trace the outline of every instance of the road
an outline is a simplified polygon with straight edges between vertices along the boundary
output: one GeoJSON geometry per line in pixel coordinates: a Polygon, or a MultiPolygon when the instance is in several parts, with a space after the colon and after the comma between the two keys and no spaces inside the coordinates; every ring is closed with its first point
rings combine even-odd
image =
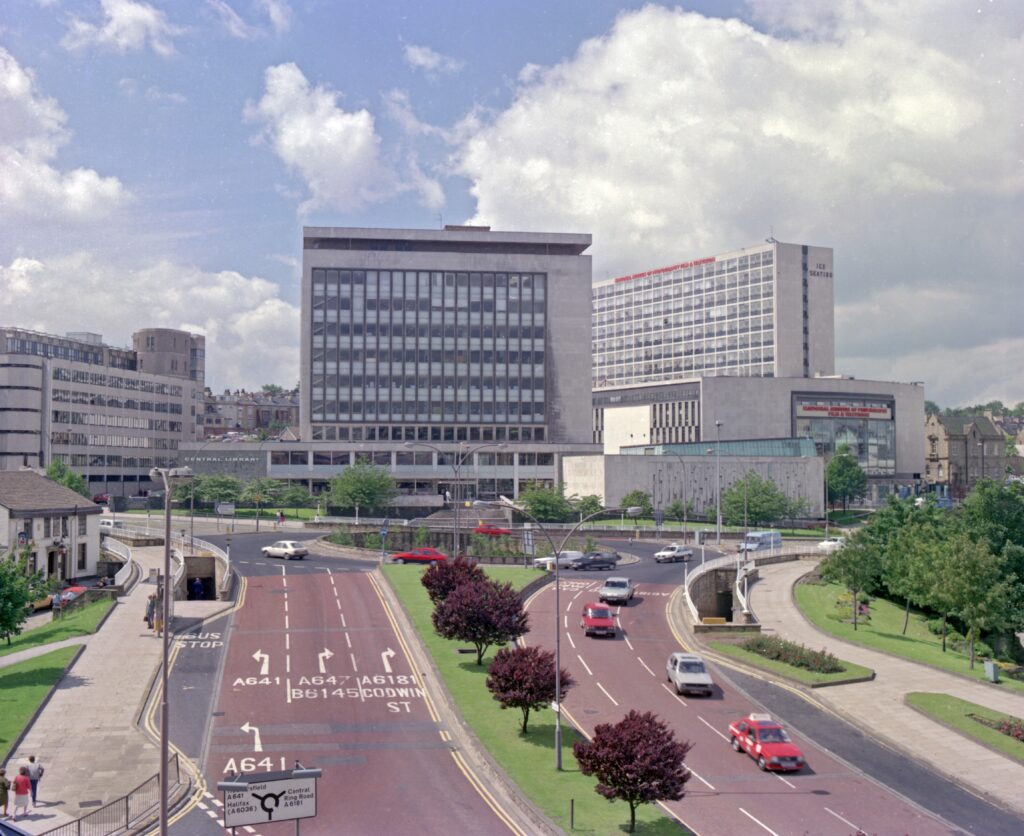
{"type": "MultiPolygon", "coordinates": [[[[209,726],[197,715],[171,726],[176,744],[194,751],[198,726],[203,725],[205,745],[200,747],[208,795],[175,826],[176,833],[223,833],[216,783],[235,771],[245,773],[291,769],[295,763],[324,769],[318,787],[317,816],[302,822],[302,833],[317,834],[432,832],[455,832],[489,834],[508,833],[511,829],[499,807],[476,791],[463,761],[454,757],[451,736],[414,670],[389,609],[370,574],[373,563],[312,555],[303,561],[283,561],[259,557],[258,549],[276,537],[252,535],[232,538],[232,563],[246,579],[245,602],[231,617],[225,631],[220,686],[209,726]]],[[[296,832],[293,821],[255,824],[245,832],[270,835],[296,832]]],[[[181,652],[202,657],[204,637],[192,639],[201,646],[181,652]]],[[[176,670],[171,689],[183,687],[176,670]]],[[[198,693],[193,703],[198,710],[203,698],[198,693]]]]}

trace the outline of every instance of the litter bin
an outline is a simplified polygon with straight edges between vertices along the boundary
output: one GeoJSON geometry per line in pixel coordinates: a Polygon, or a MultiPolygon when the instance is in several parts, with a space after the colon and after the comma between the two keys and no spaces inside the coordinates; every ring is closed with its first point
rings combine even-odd
{"type": "Polygon", "coordinates": [[[987,660],[984,663],[985,678],[991,682],[996,683],[999,681],[999,668],[995,661],[987,660]]]}

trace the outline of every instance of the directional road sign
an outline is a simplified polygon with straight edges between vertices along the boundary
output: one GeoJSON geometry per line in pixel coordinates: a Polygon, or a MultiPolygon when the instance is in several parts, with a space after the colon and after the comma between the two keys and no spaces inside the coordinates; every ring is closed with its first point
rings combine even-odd
{"type": "MultiPolygon", "coordinates": [[[[224,789],[224,824],[226,828],[316,817],[316,777],[295,778],[291,777],[261,781],[251,779],[265,776],[244,776],[245,789],[224,789]]],[[[271,776],[280,775],[291,776],[290,772],[277,773],[267,773],[271,776]]]]}

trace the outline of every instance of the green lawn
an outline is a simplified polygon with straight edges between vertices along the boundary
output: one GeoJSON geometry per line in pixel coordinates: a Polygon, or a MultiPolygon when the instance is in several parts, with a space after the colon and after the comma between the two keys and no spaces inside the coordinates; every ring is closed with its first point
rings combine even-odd
{"type": "Polygon", "coordinates": [[[51,643],[94,633],[99,622],[114,603],[113,599],[106,598],[86,605],[75,610],[56,621],[51,621],[22,633],[18,636],[12,637],[10,646],[5,642],[0,645],[0,656],[51,643]]]}
{"type": "Polygon", "coordinates": [[[59,678],[78,649],[74,647],[66,647],[0,670],[0,753],[6,752],[11,746],[59,678]]]}
{"type": "Polygon", "coordinates": [[[806,685],[818,685],[824,683],[835,683],[853,679],[859,679],[871,676],[872,670],[843,660],[839,661],[847,670],[836,673],[818,673],[767,658],[744,649],[738,645],[727,642],[709,642],[710,646],[719,652],[755,667],[777,674],[782,677],[792,679],[806,685]]]}
{"type": "Polygon", "coordinates": [[[1024,743],[972,719],[969,715],[974,714],[990,720],[1001,721],[1008,716],[982,706],[943,694],[916,692],[907,694],[905,699],[908,704],[935,720],[948,726],[965,735],[1018,761],[1024,763],[1024,743]]]}
{"type": "MultiPolygon", "coordinates": [[[[592,834],[616,834],[624,832],[629,820],[628,806],[620,802],[611,805],[594,791],[594,780],[581,774],[571,751],[576,733],[563,721],[563,772],[554,769],[554,717],[551,711],[531,712],[528,735],[524,737],[518,732],[521,713],[517,710],[502,710],[485,687],[487,665],[497,649],[488,650],[482,667],[475,664],[475,654],[460,654],[455,651],[461,644],[442,639],[434,633],[431,623],[431,604],[420,582],[423,569],[412,565],[384,565],[383,571],[402,601],[464,719],[493,757],[532,801],[566,831],[570,829],[569,810],[570,798],[575,800],[575,829],[592,834]]],[[[649,834],[679,834],[678,824],[661,814],[657,807],[646,805],[637,810],[637,832],[649,834]]],[[[485,566],[488,576],[499,581],[510,581],[518,589],[543,573],[530,568],[485,566]]]]}
{"type": "MultiPolygon", "coordinates": [[[[884,599],[876,598],[871,601],[871,619],[869,623],[859,622],[855,632],[852,624],[841,619],[834,606],[836,600],[844,591],[837,585],[800,583],[795,588],[796,602],[805,616],[821,630],[838,638],[952,672],[984,680],[984,667],[980,659],[976,658],[974,670],[970,669],[968,655],[948,649],[944,654],[941,649],[941,637],[931,634],[925,626],[925,615],[912,610],[906,636],[901,634],[904,615],[903,608],[884,599]]],[[[998,687],[1024,692],[1024,683],[1003,677],[998,687]]]]}

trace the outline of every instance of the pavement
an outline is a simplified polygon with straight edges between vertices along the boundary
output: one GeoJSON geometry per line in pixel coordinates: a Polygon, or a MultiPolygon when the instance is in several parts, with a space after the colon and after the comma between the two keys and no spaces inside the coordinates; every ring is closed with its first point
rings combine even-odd
{"type": "Polygon", "coordinates": [[[837,639],[818,630],[799,612],[792,598],[795,581],[815,567],[810,561],[796,561],[759,567],[760,578],[749,588],[750,606],[767,634],[775,634],[815,649],[825,649],[844,660],[873,669],[876,675],[874,681],[816,689],[812,698],[893,748],[929,765],[958,784],[1024,817],[1024,766],[933,721],[905,704],[904,697],[909,692],[933,692],[947,694],[1019,717],[1024,717],[1024,695],[993,684],[977,681],[837,639]]]}
{"type": "MultiPolygon", "coordinates": [[[[159,745],[137,725],[162,658],[162,641],[143,622],[148,595],[156,591],[155,584],[142,581],[120,598],[101,628],[91,636],[51,644],[0,658],[1,668],[67,645],[81,645],[85,648],[71,669],[67,672],[5,766],[10,776],[33,753],[46,769],[39,786],[38,804],[28,816],[19,818],[18,827],[29,833],[40,833],[83,816],[132,790],[159,771],[159,745]]],[[[174,603],[177,620],[207,617],[231,605],[223,601],[179,601],[174,603]]],[[[149,569],[163,567],[163,546],[133,549],[133,559],[139,564],[144,579],[149,577],[149,569]]]]}

